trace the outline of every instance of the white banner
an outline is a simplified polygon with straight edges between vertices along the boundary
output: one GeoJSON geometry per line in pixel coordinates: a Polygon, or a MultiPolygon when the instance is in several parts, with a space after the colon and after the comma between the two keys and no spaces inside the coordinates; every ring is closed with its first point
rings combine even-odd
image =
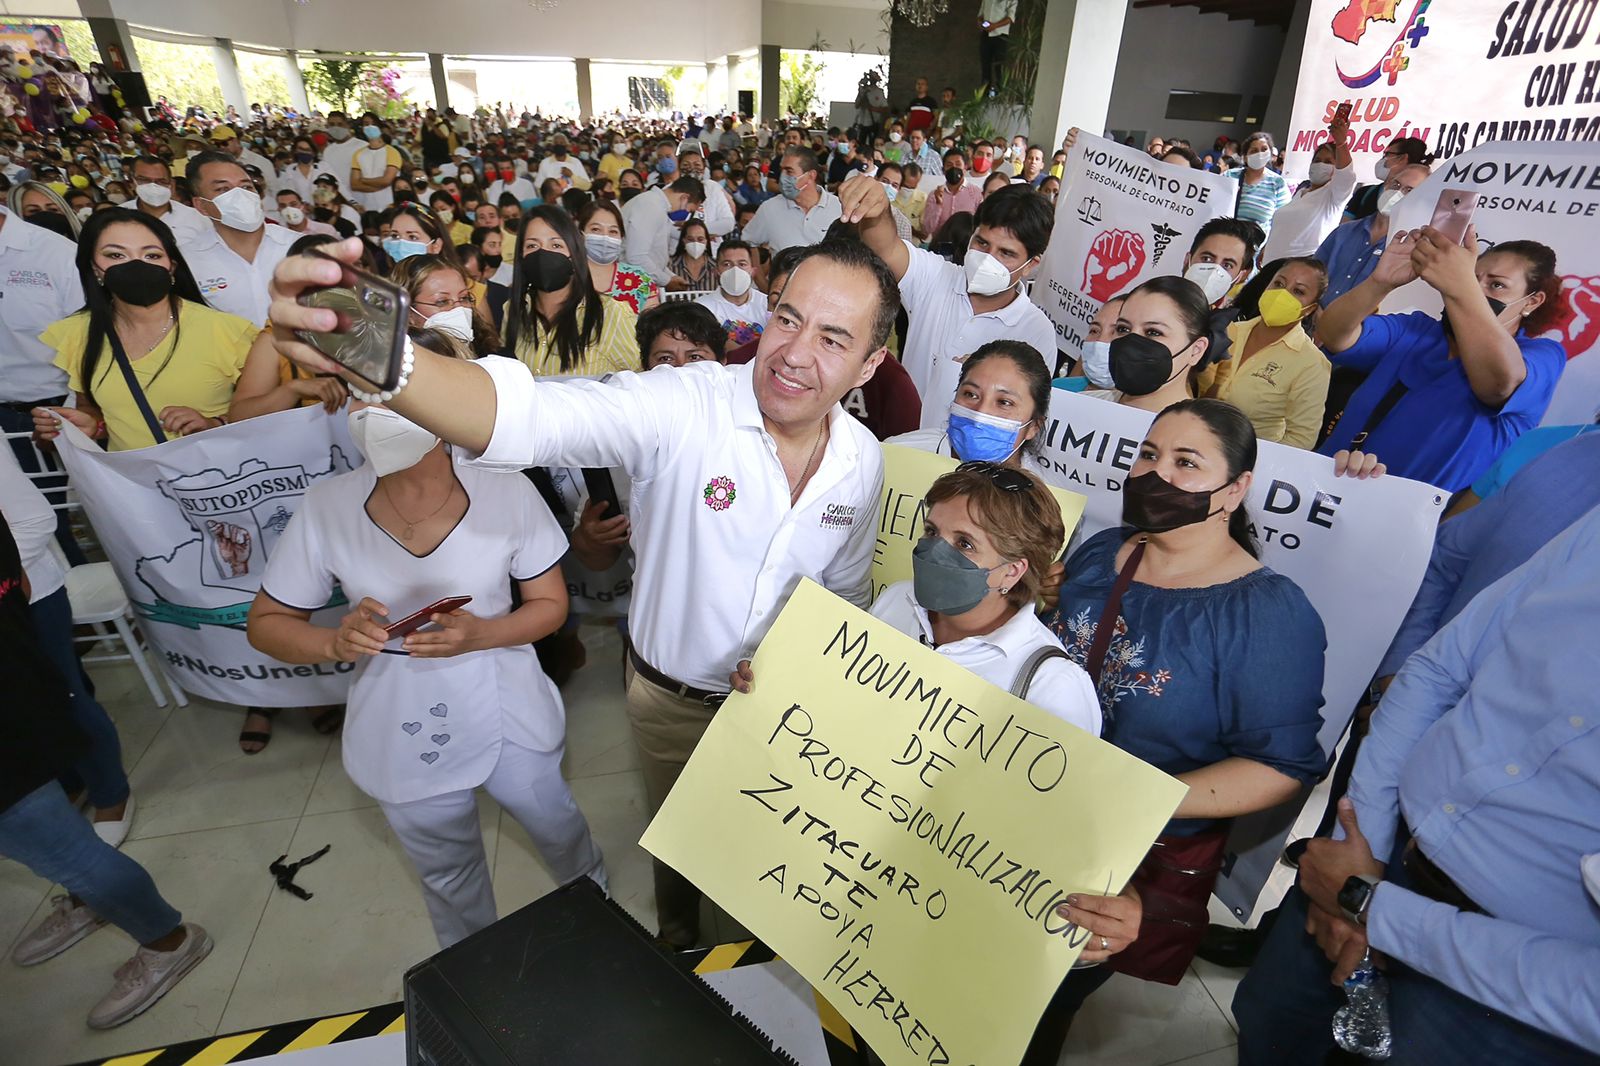
{"type": "Polygon", "coordinates": [[[1065,164],[1052,236],[1031,290],[1032,297],[1052,321],[1058,336],[1058,348],[1078,358],[1089,323],[1105,301],[1152,277],[1177,274],[1199,228],[1212,218],[1232,215],[1238,187],[1232,178],[1155,161],[1140,149],[1080,132],[1065,164]]]}
{"type": "MultiPolygon", "coordinates": [[[[1393,225],[1404,230],[1428,225],[1440,193],[1446,189],[1475,191],[1480,197],[1473,219],[1481,251],[1512,240],[1534,240],[1554,249],[1562,281],[1562,309],[1550,336],[1562,343],[1569,361],[1544,419],[1545,425],[1592,423],[1600,406],[1600,240],[1600,143],[1495,143],[1477,148],[1436,166],[1431,177],[1399,203],[1393,225]]],[[[1423,310],[1438,316],[1443,306],[1437,291],[1418,280],[1394,292],[1384,304],[1383,311],[1423,310]]]]}
{"type": "MultiPolygon", "coordinates": [[[[1332,459],[1307,451],[1262,441],[1247,506],[1265,565],[1291,579],[1302,589],[1323,620],[1327,642],[1321,746],[1330,755],[1413,600],[1431,555],[1435,530],[1448,496],[1432,486],[1394,476],[1365,481],[1334,477],[1332,459]]],[[[1121,488],[1154,415],[1132,408],[1056,388],[1041,446],[1046,481],[1087,495],[1081,539],[1121,523],[1121,488]]],[[[1289,808],[1235,821],[1229,863],[1215,893],[1242,921],[1250,915],[1297,811],[1289,808]]]]}
{"type": "Polygon", "coordinates": [[[1593,0],[1312,0],[1286,150],[1285,173],[1295,181],[1305,177],[1313,153],[1340,103],[1351,102],[1352,151],[1359,174],[1370,182],[1374,164],[1391,139],[1416,136],[1428,143],[1431,154],[1444,159],[1491,141],[1593,141],[1600,137],[1600,37],[1593,0]]]}
{"type": "MultiPolygon", "coordinates": [[[[186,692],[217,701],[242,706],[293,707],[344,703],[353,664],[288,665],[255,651],[246,640],[245,621],[272,549],[311,483],[359,466],[363,458],[351,443],[344,411],[331,416],[318,405],[249,420],[144,449],[106,453],[68,424],[57,442],[73,485],[164,669],[186,692]]],[[[336,625],[343,612],[343,595],[338,595],[312,619],[321,625],[336,625]]]]}

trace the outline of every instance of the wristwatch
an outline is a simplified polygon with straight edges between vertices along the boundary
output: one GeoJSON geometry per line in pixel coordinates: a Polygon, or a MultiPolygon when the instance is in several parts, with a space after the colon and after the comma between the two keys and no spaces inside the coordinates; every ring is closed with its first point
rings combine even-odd
{"type": "Polygon", "coordinates": [[[1358,875],[1349,876],[1337,896],[1337,901],[1346,919],[1355,924],[1365,927],[1368,912],[1376,885],[1380,883],[1380,879],[1369,875],[1358,875]]]}

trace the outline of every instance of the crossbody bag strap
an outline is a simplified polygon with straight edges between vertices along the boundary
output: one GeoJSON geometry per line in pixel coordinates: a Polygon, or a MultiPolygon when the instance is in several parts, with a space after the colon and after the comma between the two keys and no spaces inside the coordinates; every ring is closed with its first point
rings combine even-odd
{"type": "Polygon", "coordinates": [[[156,444],[165,443],[167,438],[147,399],[143,388],[138,381],[134,371],[114,328],[107,330],[106,336],[112,350],[114,360],[120,369],[129,390],[154,439],[156,444]]]}
{"type": "Polygon", "coordinates": [[[1369,437],[1372,431],[1378,427],[1408,391],[1408,386],[1402,381],[1397,380],[1375,406],[1360,430],[1354,435],[1349,446],[1351,450],[1359,449],[1369,437]]]}
{"type": "Polygon", "coordinates": [[[1085,664],[1085,669],[1094,683],[1098,686],[1104,663],[1114,631],[1122,600],[1133,579],[1134,574],[1144,553],[1147,537],[1141,535],[1114,582],[1098,621],[1085,664]]]}
{"type": "Polygon", "coordinates": [[[1041,666],[1046,662],[1055,658],[1069,659],[1068,655],[1062,648],[1054,646],[1045,646],[1032,653],[1019,670],[1010,689],[1011,694],[1019,698],[1026,699],[1034,677],[1041,666]]]}

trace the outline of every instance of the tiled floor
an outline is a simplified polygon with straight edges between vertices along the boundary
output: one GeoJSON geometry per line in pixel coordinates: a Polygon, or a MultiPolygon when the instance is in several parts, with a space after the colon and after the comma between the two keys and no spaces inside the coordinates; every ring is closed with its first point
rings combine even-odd
{"type": "MultiPolygon", "coordinates": [[[[133,669],[113,666],[94,673],[101,697],[117,721],[140,810],[126,852],[146,865],[171,902],[211,931],[217,948],[205,963],[146,1015],[108,1034],[90,1031],[83,1019],[133,945],[117,930],[101,931],[55,960],[28,970],[0,959],[0,1027],[7,1066],[54,1066],[275,1022],[356,1009],[398,999],[404,969],[434,952],[434,939],[411,871],[376,805],[349,782],[342,769],[338,742],[314,734],[305,715],[285,713],[266,752],[247,758],[236,747],[240,712],[197,701],[185,709],[156,710],[133,669]],[[297,880],[316,895],[305,902],[275,890],[265,866],[281,853],[296,859],[329,843],[333,850],[297,880]]],[[[617,638],[609,629],[588,628],[589,663],[568,686],[567,774],[608,861],[611,889],[618,902],[653,928],[653,900],[648,857],[636,843],[647,822],[643,788],[623,706],[617,638]]],[[[1230,1066],[1236,1037],[1228,1008],[1237,974],[1201,964],[1177,987],[1149,985],[1118,976],[1090,1001],[1075,1027],[1063,1061],[1088,1066],[1230,1066]]],[[[522,830],[484,796],[480,808],[500,911],[514,909],[554,887],[522,830]]],[[[0,860],[0,946],[5,952],[48,908],[51,888],[14,863],[0,860]]]]}

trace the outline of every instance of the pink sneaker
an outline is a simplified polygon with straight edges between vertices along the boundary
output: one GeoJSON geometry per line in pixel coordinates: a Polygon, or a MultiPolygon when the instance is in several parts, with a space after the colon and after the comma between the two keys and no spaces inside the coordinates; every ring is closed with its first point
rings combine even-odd
{"type": "Polygon", "coordinates": [[[53,910],[38,926],[19,941],[12,952],[12,960],[19,966],[32,966],[43,962],[63,952],[105,924],[105,920],[84,904],[74,905],[66,894],[53,897],[53,910]]]}
{"type": "Polygon", "coordinates": [[[169,952],[154,951],[141,946],[132,958],[116,970],[114,986],[89,1014],[88,1023],[91,1028],[108,1029],[124,1023],[151,1007],[209,954],[214,946],[212,939],[202,927],[193,923],[184,923],[185,939],[177,949],[169,952]]]}

